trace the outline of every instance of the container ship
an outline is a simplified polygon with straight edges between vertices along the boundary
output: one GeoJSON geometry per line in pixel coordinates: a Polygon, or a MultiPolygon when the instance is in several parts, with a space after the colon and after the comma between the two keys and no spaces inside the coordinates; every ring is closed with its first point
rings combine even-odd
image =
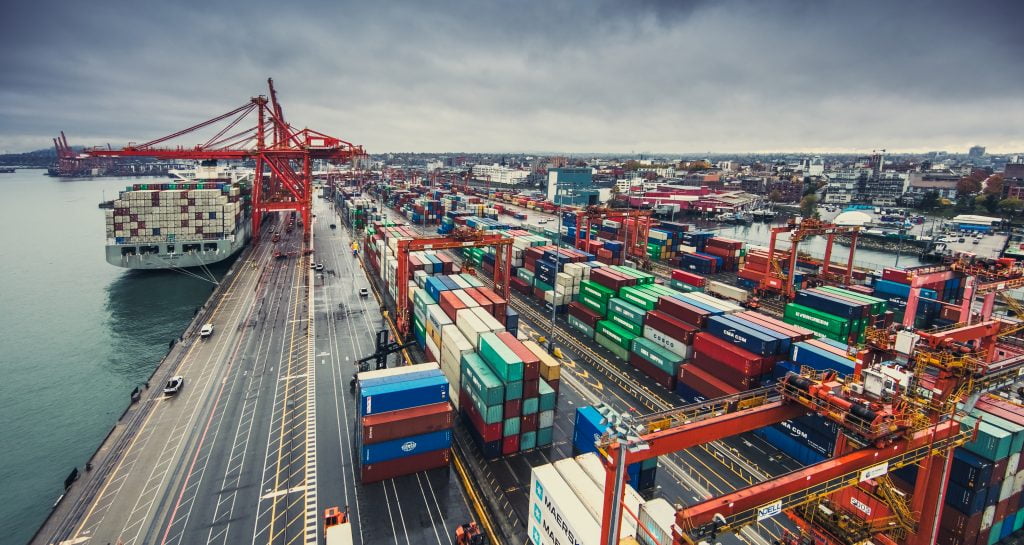
{"type": "Polygon", "coordinates": [[[225,167],[206,161],[192,170],[171,171],[172,181],[164,183],[133,184],[125,189],[106,209],[106,259],[112,265],[132,269],[162,269],[200,267],[222,261],[235,254],[247,243],[251,236],[250,195],[253,173],[251,169],[225,167]]]}

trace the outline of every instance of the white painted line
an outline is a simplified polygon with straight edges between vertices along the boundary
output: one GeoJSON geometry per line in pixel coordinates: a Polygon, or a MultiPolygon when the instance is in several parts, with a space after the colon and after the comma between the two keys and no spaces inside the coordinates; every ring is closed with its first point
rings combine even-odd
{"type": "Polygon", "coordinates": [[[276,497],[293,493],[307,490],[307,486],[303,485],[301,486],[295,487],[284,490],[280,490],[268,493],[261,496],[260,500],[270,499],[276,497]]]}

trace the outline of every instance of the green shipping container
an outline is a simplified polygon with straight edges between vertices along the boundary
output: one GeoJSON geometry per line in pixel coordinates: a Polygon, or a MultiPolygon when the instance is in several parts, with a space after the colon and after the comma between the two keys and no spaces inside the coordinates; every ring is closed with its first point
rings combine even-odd
{"type": "Polygon", "coordinates": [[[657,468],[658,464],[658,457],[653,457],[655,458],[650,458],[645,460],[641,462],[641,470],[657,468]]]}
{"type": "Polygon", "coordinates": [[[537,432],[537,447],[543,447],[551,445],[553,441],[553,427],[547,427],[545,428],[539,428],[537,432]]]}
{"type": "Polygon", "coordinates": [[[613,298],[608,301],[609,318],[616,315],[631,323],[643,326],[645,316],[647,311],[619,298],[613,298]]]}
{"type": "Polygon", "coordinates": [[[544,379],[539,379],[539,386],[538,394],[539,404],[539,411],[554,410],[557,403],[557,397],[555,392],[544,379]]]}
{"type": "MultiPolygon", "coordinates": [[[[637,278],[637,285],[654,284],[655,280],[655,275],[641,271],[631,267],[612,265],[610,269],[630,277],[637,278]]],[[[663,246],[655,245],[655,248],[650,251],[662,252],[663,246]]],[[[652,248],[648,245],[649,250],[652,248]]]]}
{"type": "Polygon", "coordinates": [[[570,327],[582,333],[587,339],[593,339],[595,333],[594,329],[574,316],[568,314],[567,321],[570,327]]]}
{"type": "Polygon", "coordinates": [[[413,322],[415,330],[425,336],[426,335],[425,330],[425,326],[423,322],[417,319],[414,314],[413,322]]]}
{"type": "Polygon", "coordinates": [[[659,295],[634,287],[626,287],[620,288],[619,297],[634,305],[647,311],[654,310],[659,295]]]}
{"type": "MultiPolygon", "coordinates": [[[[982,420],[978,427],[978,433],[975,441],[965,444],[964,448],[986,459],[993,461],[999,461],[1009,456],[1013,438],[1010,432],[982,420]]],[[[965,416],[961,422],[965,429],[973,428],[976,419],[970,416],[965,416]]]]}
{"type": "Polygon", "coordinates": [[[603,303],[599,300],[595,299],[588,294],[581,293],[578,295],[577,300],[581,304],[603,316],[607,315],[607,303],[603,303]]]}
{"type": "Polygon", "coordinates": [[[878,298],[832,286],[826,286],[818,288],[821,292],[833,293],[871,305],[871,309],[870,314],[875,315],[885,312],[887,309],[887,301],[878,298]]]}
{"type": "Polygon", "coordinates": [[[620,315],[609,312],[608,320],[614,323],[630,333],[638,337],[643,336],[643,326],[627,320],[620,315]]]}
{"type": "Polygon", "coordinates": [[[616,324],[607,320],[602,320],[597,323],[596,333],[600,333],[622,348],[627,351],[631,349],[632,341],[637,337],[616,324]]]}
{"type": "Polygon", "coordinates": [[[816,325],[818,330],[822,330],[830,332],[840,336],[848,336],[850,329],[850,322],[833,315],[795,303],[791,303],[786,305],[784,313],[784,318],[797,318],[803,321],[816,325]]]}
{"type": "Polygon", "coordinates": [[[691,285],[679,280],[670,279],[669,284],[670,287],[675,290],[684,293],[694,292],[697,291],[701,291],[700,288],[691,285]]]}
{"type": "Polygon", "coordinates": [[[498,377],[505,383],[523,380],[523,361],[503,342],[499,339],[495,333],[489,332],[480,335],[480,356],[491,368],[498,377]]]}
{"type": "Polygon", "coordinates": [[[486,424],[494,424],[501,423],[503,418],[503,404],[489,405],[485,404],[478,394],[470,387],[464,387],[463,389],[469,396],[473,404],[481,415],[486,424]]]}
{"type": "Polygon", "coordinates": [[[601,302],[607,304],[608,300],[615,296],[615,291],[600,284],[586,280],[580,281],[580,292],[581,296],[585,294],[593,299],[601,302]]]}
{"type": "Polygon", "coordinates": [[[615,356],[624,361],[628,361],[629,354],[628,350],[620,346],[613,340],[606,336],[601,332],[595,333],[595,342],[611,351],[615,356]]]}
{"type": "Polygon", "coordinates": [[[525,432],[521,435],[520,440],[520,452],[527,451],[533,449],[537,447],[537,432],[533,431],[525,432]]]}
{"type": "Polygon", "coordinates": [[[539,409],[539,398],[535,397],[530,398],[525,398],[523,401],[522,408],[523,414],[528,415],[537,413],[539,409]]]}
{"type": "Polygon", "coordinates": [[[664,348],[650,340],[642,337],[633,340],[632,351],[652,363],[660,369],[674,376],[678,370],[678,366],[682,361],[682,357],[664,348]]]}
{"type": "Polygon", "coordinates": [[[485,406],[500,405],[504,402],[505,388],[500,380],[482,360],[476,352],[471,352],[463,355],[460,364],[462,386],[469,391],[477,393],[485,406]]]}
{"type": "Polygon", "coordinates": [[[541,289],[543,291],[553,291],[553,286],[549,284],[543,282],[535,278],[534,282],[534,286],[541,289]]]}
{"type": "Polygon", "coordinates": [[[504,400],[509,401],[522,398],[523,394],[523,381],[512,381],[504,384],[505,388],[505,395],[504,400]]]}
{"type": "Polygon", "coordinates": [[[503,436],[508,437],[516,435],[519,435],[521,427],[519,417],[514,417],[505,419],[503,425],[503,436]]]}
{"type": "Polygon", "coordinates": [[[532,285],[534,281],[534,273],[525,268],[521,267],[522,268],[517,269],[517,277],[522,280],[532,285]]]}
{"type": "Polygon", "coordinates": [[[1002,532],[1002,529],[1005,519],[996,522],[992,524],[989,535],[986,545],[995,545],[1000,542],[1001,539],[1000,536],[1002,532]]]}

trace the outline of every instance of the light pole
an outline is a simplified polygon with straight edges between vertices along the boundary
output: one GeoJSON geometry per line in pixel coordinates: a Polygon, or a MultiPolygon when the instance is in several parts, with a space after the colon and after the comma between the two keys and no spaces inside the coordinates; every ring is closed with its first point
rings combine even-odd
{"type": "MultiPolygon", "coordinates": [[[[555,303],[558,292],[557,275],[559,271],[561,261],[560,254],[560,250],[562,246],[562,204],[564,200],[564,192],[559,190],[561,185],[556,179],[556,193],[555,198],[557,207],[556,210],[556,257],[555,262],[556,266],[553,281],[555,282],[552,287],[552,299],[551,303],[552,307],[549,336],[547,349],[549,354],[553,353],[555,349],[556,321],[557,306],[555,303]]],[[[579,230],[579,224],[575,228],[579,230]]]]}

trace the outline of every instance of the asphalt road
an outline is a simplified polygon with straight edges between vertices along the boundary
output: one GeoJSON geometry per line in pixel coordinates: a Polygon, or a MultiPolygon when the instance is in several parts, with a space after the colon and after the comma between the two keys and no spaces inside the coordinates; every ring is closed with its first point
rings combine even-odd
{"type": "Polygon", "coordinates": [[[59,522],[57,531],[38,535],[40,543],[158,543],[162,544],[229,543],[315,543],[316,515],[315,491],[306,490],[307,456],[305,395],[308,346],[305,327],[308,299],[307,270],[301,257],[301,230],[297,230],[275,245],[268,242],[255,247],[247,261],[239,260],[223,294],[209,304],[215,305],[208,320],[216,326],[210,339],[186,338],[187,351],[174,373],[185,377],[182,391],[173,397],[159,394],[158,384],[152,384],[142,403],[153,405],[111,467],[104,469],[100,490],[59,522]],[[273,259],[274,246],[295,255],[286,259],[273,259]]]}
{"type": "MultiPolygon", "coordinates": [[[[634,409],[643,413],[686,404],[683,400],[591,341],[579,338],[560,318],[557,322],[560,337],[574,337],[578,343],[557,342],[564,352],[563,378],[555,421],[554,443],[552,447],[505,457],[495,462],[486,462],[475,448],[469,449],[484,478],[477,481],[479,486],[490,487],[497,497],[497,515],[506,517],[514,528],[521,527],[524,541],[530,467],[573,455],[572,436],[576,406],[605,402],[621,411],[634,409]],[[608,364],[600,368],[589,362],[596,355],[608,364]]],[[[754,434],[744,434],[663,457],[660,461],[656,488],[652,494],[677,504],[690,505],[790,471],[799,467],[797,463],[754,434]]],[[[760,525],[737,534],[720,536],[716,541],[726,545],[746,543],[766,544],[785,527],[789,527],[787,521],[770,519],[760,525]]],[[[513,298],[523,303],[519,305],[521,330],[529,336],[547,335],[550,329],[549,316],[529,313],[534,302],[513,293],[513,298]]],[[[384,212],[397,221],[407,221],[394,211],[389,209],[384,212]]],[[[425,235],[434,234],[433,226],[417,227],[425,235]]],[[[464,434],[465,441],[471,444],[472,440],[464,434]]],[[[529,220],[538,221],[535,214],[529,220]]]]}
{"type": "MultiPolygon", "coordinates": [[[[385,327],[380,309],[372,294],[366,297],[359,296],[359,288],[370,288],[370,283],[358,259],[351,256],[351,236],[325,200],[317,199],[314,207],[318,217],[314,223],[316,260],[324,264],[323,274],[315,277],[316,362],[318,495],[320,511],[328,507],[349,507],[355,544],[453,545],[455,527],[475,519],[455,471],[450,468],[436,469],[365,485],[359,483],[359,456],[355,446],[357,404],[349,386],[357,360],[373,353],[376,333],[385,327]],[[338,229],[330,230],[329,223],[337,223],[338,229]]],[[[389,366],[397,365],[399,357],[393,354],[389,366]]]]}

